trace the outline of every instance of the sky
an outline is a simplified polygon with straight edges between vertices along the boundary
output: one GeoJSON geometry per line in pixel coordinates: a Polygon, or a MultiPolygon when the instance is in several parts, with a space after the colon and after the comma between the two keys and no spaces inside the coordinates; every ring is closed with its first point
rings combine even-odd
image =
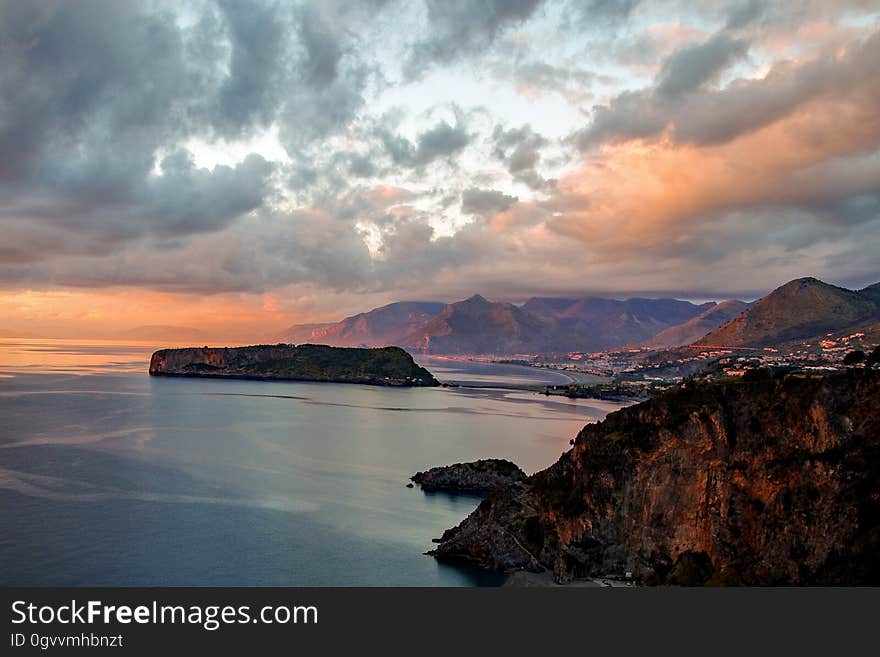
{"type": "Polygon", "coordinates": [[[454,301],[475,294],[517,302],[536,295],[672,296],[691,299],[754,298],[795,277],[812,276],[854,289],[880,280],[880,0],[551,0],[177,1],[0,1],[0,334],[95,335],[145,324],[193,326],[217,336],[271,336],[290,324],[336,319],[396,300],[454,301]]]}

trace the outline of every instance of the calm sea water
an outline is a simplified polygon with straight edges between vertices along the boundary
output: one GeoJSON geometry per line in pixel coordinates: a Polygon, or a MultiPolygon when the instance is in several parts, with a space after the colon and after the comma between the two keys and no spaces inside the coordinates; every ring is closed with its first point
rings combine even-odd
{"type": "MultiPolygon", "coordinates": [[[[510,458],[531,473],[554,462],[583,424],[602,417],[617,405],[586,400],[549,399],[526,391],[457,388],[391,389],[355,385],[151,378],[145,374],[151,346],[2,339],[0,353],[0,585],[281,585],[300,586],[391,585],[448,586],[498,584],[497,576],[439,564],[422,554],[445,529],[456,524],[479,504],[478,497],[426,493],[405,487],[410,474],[429,467],[485,457],[510,458]]],[[[442,380],[485,383],[561,382],[560,375],[518,367],[431,360],[424,363],[442,380]]]]}

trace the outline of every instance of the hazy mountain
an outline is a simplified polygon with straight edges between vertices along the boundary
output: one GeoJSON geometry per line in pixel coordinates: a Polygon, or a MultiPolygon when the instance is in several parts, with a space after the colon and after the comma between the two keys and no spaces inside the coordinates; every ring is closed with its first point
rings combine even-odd
{"type": "Polygon", "coordinates": [[[442,311],[446,304],[430,302],[397,302],[346,318],[338,322],[332,323],[295,325],[289,328],[281,335],[284,341],[296,344],[307,343],[316,343],[337,346],[379,346],[400,345],[406,336],[442,311]]]}
{"type": "Polygon", "coordinates": [[[642,343],[668,328],[682,324],[715,306],[714,301],[698,305],[689,302],[673,299],[654,299],[636,298],[621,300],[592,297],[578,299],[536,298],[529,299],[523,306],[523,310],[543,318],[555,320],[563,328],[581,337],[581,350],[594,351],[642,343]]]}
{"type": "Polygon", "coordinates": [[[401,346],[416,352],[443,354],[515,354],[602,350],[643,343],[656,348],[672,348],[687,344],[726,346],[761,346],[814,337],[849,327],[856,331],[880,321],[880,283],[856,292],[833,286],[810,277],[790,282],[750,306],[740,301],[697,304],[682,300],[638,298],[619,300],[596,297],[574,298],[531,298],[521,307],[509,303],[489,301],[479,295],[448,305],[431,302],[397,302],[332,323],[296,325],[284,332],[280,339],[297,344],[318,343],[339,346],[401,346]]]}
{"type": "Polygon", "coordinates": [[[426,353],[451,354],[496,354],[533,353],[552,350],[564,351],[573,347],[579,340],[568,331],[562,330],[555,321],[539,317],[509,303],[491,302],[479,295],[474,295],[470,299],[447,305],[439,315],[408,335],[401,346],[426,353]]]}
{"type": "Polygon", "coordinates": [[[768,346],[796,340],[813,338],[844,329],[849,326],[860,326],[880,319],[880,305],[877,284],[859,292],[831,285],[814,278],[800,278],[787,283],[756,302],[741,314],[705,336],[694,344],[712,346],[768,346]]]}
{"type": "Polygon", "coordinates": [[[737,300],[729,300],[717,304],[695,317],[679,325],[665,329],[644,343],[644,346],[662,349],[667,349],[690,344],[738,316],[742,312],[748,308],[750,304],[737,300]]]}

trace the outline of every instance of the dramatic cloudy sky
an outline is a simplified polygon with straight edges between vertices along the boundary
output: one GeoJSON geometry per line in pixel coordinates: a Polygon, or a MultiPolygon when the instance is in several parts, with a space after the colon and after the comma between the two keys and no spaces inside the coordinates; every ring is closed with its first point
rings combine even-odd
{"type": "Polygon", "coordinates": [[[693,298],[754,297],[794,277],[813,275],[851,287],[880,279],[880,0],[550,0],[243,2],[233,0],[1,2],[0,22],[0,330],[94,330],[146,324],[187,324],[238,336],[302,321],[328,320],[396,299],[454,300],[475,293],[516,301],[535,294],[666,295],[693,298]]]}

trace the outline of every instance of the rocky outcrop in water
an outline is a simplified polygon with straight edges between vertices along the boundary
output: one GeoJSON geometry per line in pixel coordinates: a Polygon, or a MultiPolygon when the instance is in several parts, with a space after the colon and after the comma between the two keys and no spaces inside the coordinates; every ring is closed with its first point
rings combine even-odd
{"type": "Polygon", "coordinates": [[[880,371],[852,371],[844,374],[811,378],[788,376],[762,381],[728,381],[686,386],[609,415],[603,422],[586,426],[556,464],[544,471],[494,492],[459,526],[445,532],[433,555],[443,560],[466,562],[500,570],[550,570],[561,583],[575,577],[630,573],[643,582],[677,584],[880,584],[880,371]]]}
{"type": "Polygon", "coordinates": [[[322,345],[301,345],[277,344],[227,348],[188,348],[159,350],[152,355],[149,371],[152,376],[174,376],[277,380],[290,380],[364,384],[388,386],[434,386],[439,385],[429,371],[417,365],[406,351],[397,347],[369,349],[331,347],[322,345]]]}
{"type": "Polygon", "coordinates": [[[477,492],[489,492],[501,485],[524,480],[527,476],[517,465],[507,460],[499,459],[485,459],[467,463],[457,463],[452,465],[432,468],[424,472],[417,472],[410,480],[420,485],[424,491],[477,492]]]}

